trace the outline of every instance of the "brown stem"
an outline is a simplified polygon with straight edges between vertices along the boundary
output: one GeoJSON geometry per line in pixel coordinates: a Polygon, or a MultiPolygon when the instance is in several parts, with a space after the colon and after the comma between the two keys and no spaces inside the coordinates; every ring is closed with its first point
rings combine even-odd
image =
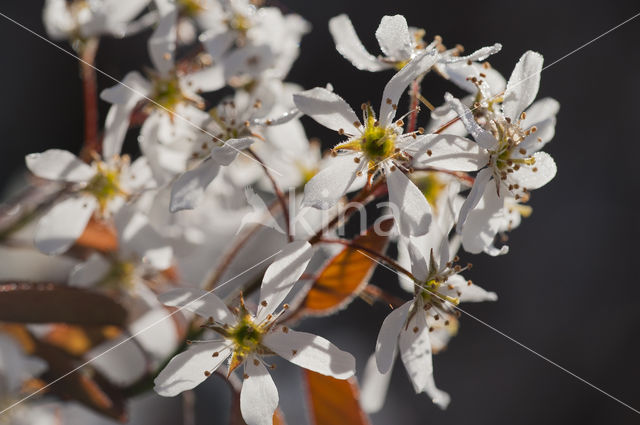
{"type": "Polygon", "coordinates": [[[404,274],[408,277],[417,282],[417,280],[412,273],[400,265],[394,260],[386,255],[378,252],[372,249],[365,246],[359,244],[350,240],[340,239],[329,239],[321,238],[318,242],[327,243],[334,243],[341,244],[356,250],[363,251],[381,261],[385,263],[396,271],[400,273],[404,274]]]}
{"type": "Polygon", "coordinates": [[[473,185],[475,178],[469,175],[468,173],[459,171],[454,171],[436,168],[430,167],[419,167],[417,168],[412,168],[412,171],[425,171],[438,172],[446,174],[451,175],[461,180],[470,185],[473,185]]]}
{"type": "Polygon", "coordinates": [[[84,142],[80,157],[87,162],[91,162],[93,153],[100,153],[101,149],[101,145],[99,135],[98,102],[96,71],[94,65],[99,43],[99,38],[91,38],[85,42],[81,50],[81,59],[80,64],[83,93],[84,111],[84,142]]]}
{"type": "MultiPolygon", "coordinates": [[[[366,186],[350,200],[349,204],[359,203],[363,206],[380,196],[386,193],[386,181],[382,176],[371,185],[366,186]]],[[[350,206],[340,214],[338,214],[321,229],[311,238],[309,239],[309,243],[313,245],[318,242],[326,231],[345,221],[354,213],[360,209],[355,206],[350,206]]]]}
{"type": "MultiPolygon", "coordinates": [[[[262,226],[257,222],[249,231],[245,232],[227,252],[219,264],[212,276],[208,279],[204,289],[208,291],[213,290],[223,276],[226,271],[240,251],[257,232],[262,226]]],[[[272,210],[280,203],[276,202],[269,206],[268,210],[271,214],[272,210]]]]}
{"type": "Polygon", "coordinates": [[[249,148],[248,150],[249,154],[259,162],[271,183],[275,193],[280,203],[283,210],[283,215],[285,220],[287,233],[287,237],[289,242],[293,241],[293,236],[291,230],[291,226],[289,210],[286,198],[285,197],[271,173],[270,170],[260,158],[253,150],[249,148]]]}
{"type": "Polygon", "coordinates": [[[417,126],[417,116],[419,111],[418,107],[419,99],[420,87],[420,83],[418,79],[417,79],[412,82],[411,87],[411,93],[410,110],[411,112],[408,125],[407,132],[410,133],[416,130],[417,126]]]}

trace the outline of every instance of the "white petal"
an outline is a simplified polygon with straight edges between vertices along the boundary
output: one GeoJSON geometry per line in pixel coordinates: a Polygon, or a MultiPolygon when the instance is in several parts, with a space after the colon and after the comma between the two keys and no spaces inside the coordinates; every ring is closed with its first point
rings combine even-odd
{"type": "Polygon", "coordinates": [[[442,409],[446,409],[450,402],[450,398],[449,394],[437,388],[432,373],[427,380],[424,388],[424,392],[431,398],[432,402],[442,409]]]}
{"type": "Polygon", "coordinates": [[[413,304],[412,300],[393,310],[384,320],[379,332],[376,343],[376,348],[375,353],[378,370],[383,374],[390,371],[396,356],[398,344],[398,339],[400,332],[405,325],[409,310],[413,304]]]}
{"type": "Polygon", "coordinates": [[[215,63],[214,65],[192,73],[185,75],[181,82],[183,84],[190,90],[196,92],[209,92],[218,90],[224,87],[226,83],[224,72],[224,67],[215,63]]]}
{"type": "Polygon", "coordinates": [[[392,212],[401,235],[406,236],[419,236],[427,233],[431,219],[431,208],[423,193],[416,186],[403,172],[396,168],[395,171],[385,170],[389,195],[389,201],[392,205],[392,212]]]}
{"type": "Polygon", "coordinates": [[[317,87],[300,93],[293,94],[294,103],[300,111],[309,116],[321,124],[333,130],[337,131],[341,130],[350,135],[358,135],[362,132],[356,127],[355,122],[359,125],[360,121],[351,107],[338,95],[324,88],[317,87]]]}
{"type": "Polygon", "coordinates": [[[286,297],[300,277],[306,268],[313,254],[313,247],[306,241],[293,241],[284,247],[273,262],[267,269],[265,273],[260,291],[260,303],[257,310],[256,318],[257,322],[262,322],[267,316],[275,311],[275,310],[286,297]]]}
{"type": "Polygon", "coordinates": [[[130,115],[134,108],[134,106],[121,105],[113,104],[109,110],[105,122],[105,128],[103,140],[103,158],[110,158],[120,154],[124,140],[130,124],[130,115]]]}
{"type": "Polygon", "coordinates": [[[96,174],[95,170],[70,152],[58,149],[50,149],[41,153],[33,153],[26,156],[26,164],[29,170],[37,176],[45,179],[63,181],[76,183],[77,182],[87,182],[96,174]]]}
{"type": "Polygon", "coordinates": [[[366,364],[361,387],[360,396],[360,401],[362,409],[367,413],[375,413],[381,410],[384,404],[392,374],[391,370],[385,374],[380,373],[376,364],[375,355],[371,355],[366,364]]]}
{"type": "Polygon", "coordinates": [[[253,138],[242,138],[240,139],[229,139],[221,146],[213,148],[210,156],[212,160],[221,165],[228,165],[235,160],[235,159],[239,153],[253,144],[254,140],[253,138]]]}
{"type": "Polygon", "coordinates": [[[269,373],[258,357],[254,355],[249,355],[245,362],[245,373],[248,377],[244,380],[240,397],[240,407],[243,418],[247,425],[272,425],[273,421],[273,416],[278,404],[279,399],[277,389],[269,373]]]}
{"type": "Polygon", "coordinates": [[[321,209],[327,209],[331,207],[348,191],[352,184],[356,179],[356,174],[361,165],[354,161],[355,155],[351,154],[343,154],[329,160],[329,165],[318,173],[305,185],[303,206],[310,206],[321,209]]]}
{"type": "Polygon", "coordinates": [[[489,156],[485,150],[480,148],[478,144],[466,138],[450,134],[438,134],[436,135],[427,135],[423,136],[426,143],[418,142],[421,146],[419,151],[414,160],[414,164],[424,167],[432,167],[446,170],[457,171],[475,171],[488,164],[489,156]]]}
{"type": "Polygon", "coordinates": [[[148,41],[149,54],[152,62],[155,68],[159,72],[162,77],[166,77],[174,67],[174,56],[176,47],[177,31],[177,19],[178,11],[176,7],[174,9],[161,17],[154,32],[148,41]]]}
{"type": "Polygon", "coordinates": [[[354,29],[352,24],[347,15],[343,14],[330,19],[329,24],[329,29],[336,45],[338,52],[353,64],[357,68],[361,70],[372,71],[379,71],[385,69],[391,68],[391,64],[386,64],[380,61],[374,56],[370,54],[362,44],[354,29]]]}
{"type": "Polygon", "coordinates": [[[151,225],[147,216],[130,207],[125,206],[115,215],[115,221],[121,245],[120,249],[125,255],[129,252],[134,252],[143,260],[158,270],[165,270],[171,266],[173,255],[173,251],[170,245],[164,239],[151,225]]]}
{"type": "Polygon", "coordinates": [[[68,285],[84,287],[90,287],[94,285],[104,278],[111,268],[111,263],[98,253],[93,253],[85,262],[75,265],[69,276],[68,285]]]}
{"type": "Polygon", "coordinates": [[[486,186],[492,177],[492,172],[490,168],[481,169],[476,176],[474,183],[470,192],[461,208],[456,227],[456,233],[461,234],[465,222],[470,211],[473,210],[480,200],[484,191],[486,186]]]}
{"type": "Polygon", "coordinates": [[[514,69],[508,81],[503,103],[503,109],[504,115],[514,121],[519,118],[520,114],[533,102],[538,91],[540,82],[540,75],[543,65],[543,57],[538,53],[531,51],[527,51],[519,60],[514,69]]]}
{"type": "Polygon", "coordinates": [[[535,159],[535,163],[531,166],[526,166],[522,167],[515,173],[513,177],[516,178],[522,188],[535,189],[542,187],[555,177],[557,170],[555,162],[551,156],[545,152],[536,152],[533,156],[535,159]]]}
{"type": "Polygon", "coordinates": [[[406,327],[401,329],[399,340],[400,355],[411,380],[416,394],[424,390],[433,371],[431,345],[429,337],[429,327],[426,320],[426,315],[422,308],[417,308],[421,303],[416,304],[416,311],[406,327]]]}
{"type": "Polygon", "coordinates": [[[235,319],[224,302],[214,294],[198,288],[178,288],[159,295],[158,299],[162,304],[187,310],[205,318],[213,318],[215,322],[223,324],[234,325],[235,319]]]}
{"type": "Polygon", "coordinates": [[[81,196],[69,198],[57,204],[41,218],[37,226],[35,237],[35,243],[38,249],[45,254],[54,255],[61,254],[71,247],[84,231],[88,222],[97,206],[97,201],[92,196],[81,196]]]}
{"type": "Polygon", "coordinates": [[[477,93],[479,87],[469,79],[473,77],[482,82],[480,87],[486,100],[502,93],[506,86],[506,80],[498,71],[493,68],[485,69],[481,64],[474,62],[470,65],[466,62],[457,62],[446,65],[445,71],[448,76],[450,81],[466,91],[473,94],[477,93]],[[479,75],[484,73],[484,77],[479,75]]]}
{"type": "Polygon", "coordinates": [[[100,94],[100,98],[105,101],[113,104],[134,106],[137,102],[149,94],[152,88],[151,83],[147,80],[137,71],[132,71],[127,74],[121,82],[109,88],[103,90],[100,94]]]}
{"type": "Polygon", "coordinates": [[[492,149],[497,143],[497,141],[491,133],[481,127],[475,120],[472,113],[468,107],[448,93],[445,93],[445,100],[457,114],[467,130],[478,144],[485,149],[492,149]]]}
{"type": "Polygon", "coordinates": [[[381,21],[377,29],[375,34],[383,53],[388,57],[397,61],[405,61],[410,59],[413,52],[413,44],[411,35],[405,18],[401,15],[395,15],[393,16],[384,16],[381,21]]]}
{"type": "Polygon", "coordinates": [[[234,43],[236,35],[233,31],[221,31],[213,30],[208,32],[203,33],[199,38],[208,54],[211,56],[214,63],[225,54],[234,43]]]}
{"type": "Polygon", "coordinates": [[[558,101],[552,98],[547,97],[538,100],[531,105],[526,111],[526,118],[520,122],[521,127],[525,129],[533,125],[539,125],[537,124],[557,115],[559,111],[560,105],[558,101]]]}
{"type": "Polygon", "coordinates": [[[483,47],[466,56],[453,56],[445,60],[445,64],[446,63],[466,62],[471,61],[473,62],[478,61],[482,61],[491,55],[498,53],[502,49],[502,45],[499,43],[495,43],[494,45],[488,46],[483,47]]]}
{"type": "Polygon", "coordinates": [[[172,185],[170,211],[175,212],[182,210],[195,208],[200,202],[204,195],[205,190],[211,182],[219,173],[221,166],[209,157],[195,168],[179,176],[172,185]]]}
{"type": "Polygon", "coordinates": [[[355,374],[355,358],[349,353],[341,350],[327,340],[319,336],[303,332],[298,332],[288,329],[284,332],[282,326],[264,336],[263,344],[277,354],[289,361],[299,366],[318,373],[340,379],[347,379],[355,374]]]}
{"type": "Polygon", "coordinates": [[[458,289],[461,293],[460,298],[460,302],[474,302],[497,301],[498,297],[496,293],[488,291],[473,283],[469,285],[467,280],[463,277],[459,275],[452,275],[447,281],[447,283],[452,285],[458,289]]]}
{"type": "MultiPolygon", "coordinates": [[[[493,246],[495,237],[502,227],[503,228],[504,221],[508,219],[503,212],[504,204],[504,200],[498,197],[496,190],[494,185],[486,185],[483,195],[476,208],[469,212],[462,233],[462,240],[465,251],[476,254],[483,252],[493,246]]],[[[500,254],[498,250],[495,254],[500,254]]]]}
{"type": "Polygon", "coordinates": [[[217,342],[196,343],[184,352],[172,358],[167,365],[154,380],[154,389],[160,396],[171,397],[177,395],[184,391],[192,389],[204,381],[207,377],[205,371],[212,372],[219,367],[230,354],[231,350],[226,341],[221,341],[217,342]],[[217,357],[212,355],[217,352],[217,357]]]}
{"type": "Polygon", "coordinates": [[[384,127],[388,126],[394,119],[396,112],[393,105],[397,108],[399,99],[409,84],[422,74],[429,70],[436,61],[438,56],[434,51],[425,51],[420,53],[391,78],[389,82],[387,83],[383,92],[379,118],[380,124],[384,127]]]}
{"type": "MultiPolygon", "coordinates": [[[[426,281],[429,274],[429,267],[428,265],[429,257],[425,256],[421,249],[417,246],[415,238],[402,238],[403,240],[408,241],[406,244],[406,250],[409,256],[411,271],[416,278],[421,281],[426,281]]],[[[414,293],[414,288],[413,281],[411,281],[411,292],[414,293]]]]}
{"type": "Polygon", "coordinates": [[[520,124],[522,129],[529,129],[532,125],[536,127],[537,131],[529,135],[519,145],[520,148],[524,149],[530,154],[543,148],[555,135],[556,115],[559,109],[559,103],[551,98],[545,98],[535,102],[526,111],[526,117],[520,124]]]}

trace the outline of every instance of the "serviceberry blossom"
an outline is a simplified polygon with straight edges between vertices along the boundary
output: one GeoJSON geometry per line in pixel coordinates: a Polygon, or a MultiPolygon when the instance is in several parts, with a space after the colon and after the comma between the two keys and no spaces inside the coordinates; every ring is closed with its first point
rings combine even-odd
{"type": "Polygon", "coordinates": [[[229,373],[239,366],[244,365],[243,383],[240,398],[240,406],[244,420],[250,425],[271,424],[273,415],[278,404],[277,389],[270,376],[264,357],[270,355],[278,355],[299,366],[339,379],[350,378],[355,372],[355,361],[352,355],[340,350],[324,338],[307,333],[294,331],[285,326],[278,325],[278,319],[287,308],[286,304],[278,313],[276,310],[299,278],[311,259],[312,250],[308,242],[300,241],[287,245],[265,273],[260,293],[260,302],[255,316],[249,311],[241,299],[240,308],[231,309],[215,295],[204,291],[179,289],[163,294],[160,298],[166,305],[180,307],[199,315],[207,320],[204,326],[217,334],[219,339],[208,341],[192,341],[190,349],[172,359],[155,380],[155,391],[164,396],[173,396],[198,385],[219,368],[226,360],[230,358],[229,373]]]}
{"type": "Polygon", "coordinates": [[[46,0],[43,11],[43,19],[46,31],[50,37],[56,40],[68,40],[74,43],[81,43],[89,38],[107,35],[122,37],[133,34],[150,25],[156,18],[155,14],[146,14],[138,20],[134,21],[151,2],[150,0],[46,0]]]}
{"type": "Polygon", "coordinates": [[[427,230],[430,219],[428,202],[401,169],[411,153],[416,152],[425,138],[420,131],[403,134],[403,119],[394,121],[399,99],[410,82],[428,70],[434,63],[436,56],[430,52],[423,52],[413,61],[396,74],[387,84],[384,91],[378,120],[369,105],[363,105],[363,123],[348,104],[339,96],[324,88],[316,88],[293,96],[295,104],[301,111],[327,127],[350,139],[335,146],[334,151],[337,155],[333,162],[311,179],[305,186],[305,205],[323,209],[333,206],[352,186],[357,179],[365,174],[370,178],[378,171],[382,171],[386,177],[389,187],[390,201],[395,207],[393,212],[397,219],[401,233],[407,235],[424,234],[427,230]]]}
{"type": "MultiPolygon", "coordinates": [[[[336,391],[335,408],[308,409],[311,423],[344,422],[335,412],[363,415],[382,409],[398,353],[416,393],[425,393],[440,409],[448,406],[451,397],[436,386],[432,356],[444,350],[461,326],[459,302],[497,301],[497,295],[464,278],[459,255],[485,253],[492,256],[507,254],[506,235],[531,214],[530,192],[548,183],[557,173],[553,158],[540,150],[553,138],[559,103],[548,97],[535,102],[544,58],[529,50],[519,59],[508,81],[486,61],[503,47],[498,42],[465,55],[461,45],[446,48],[440,36],[425,42],[425,30],[410,26],[402,15],[383,16],[375,33],[382,54],[368,53],[346,14],[333,17],[328,24],[338,52],[360,70],[394,72],[383,89],[379,109],[364,102],[361,117],[330,86],[310,88],[286,80],[311,25],[300,16],[259,0],[46,0],[42,18],[51,39],[68,41],[81,57],[85,139],[79,156],[50,146],[26,157],[30,188],[0,208],[0,241],[2,325],[0,329],[0,402],[4,407],[24,396],[25,383],[46,390],[28,409],[15,409],[12,423],[95,423],[97,414],[122,421],[152,387],[159,396],[174,396],[195,388],[215,372],[228,381],[241,410],[231,416],[250,425],[270,425],[286,409],[270,373],[272,355],[318,374],[303,372],[310,385],[300,386],[314,406],[336,391]],[[354,357],[320,336],[291,329],[303,329],[305,318],[329,315],[358,299],[390,306],[365,367],[359,401],[354,357]],[[150,70],[117,70],[112,75],[125,75],[120,83],[104,89],[94,67],[102,37],[124,37],[150,27],[146,47],[136,54],[151,61],[150,70]],[[460,99],[444,92],[444,105],[433,106],[422,89],[438,77],[462,90],[460,99]],[[329,150],[305,128],[303,114],[339,134],[329,150]],[[56,371],[70,370],[81,361],[83,369],[57,386],[56,371]],[[378,264],[399,275],[378,286],[378,264]],[[11,303],[18,299],[34,300],[34,307],[16,312],[11,303]],[[99,98],[110,104],[104,123],[98,123],[99,98]],[[68,311],[86,307],[78,317],[69,317],[68,311]],[[361,228],[351,236],[358,215],[361,228]],[[421,103],[432,113],[419,114],[421,103]]],[[[356,332],[374,320],[364,314],[358,323],[340,323],[340,332],[356,332]]],[[[189,393],[184,402],[185,421],[191,418],[189,393]]]]}
{"type": "MultiPolygon", "coordinates": [[[[449,318],[455,311],[455,306],[462,302],[496,301],[496,293],[488,292],[462,277],[459,273],[471,267],[470,264],[464,267],[456,264],[459,260],[457,256],[450,260],[450,252],[447,235],[441,235],[440,246],[418,246],[410,241],[407,248],[411,259],[411,271],[415,280],[405,285],[413,287],[414,298],[391,312],[383,322],[378,337],[375,354],[379,373],[388,374],[394,362],[398,350],[416,393],[427,391],[434,400],[441,400],[433,382],[432,347],[430,335],[438,325],[442,324],[446,327],[450,326],[449,318]]],[[[438,234],[436,226],[432,226],[431,231],[438,234]]]]}
{"type": "Polygon", "coordinates": [[[110,217],[123,205],[126,200],[153,184],[145,158],[140,158],[130,165],[128,156],[114,156],[104,161],[97,157],[90,165],[83,162],[70,152],[57,149],[51,149],[44,152],[26,155],[26,164],[30,171],[40,178],[70,184],[70,193],[68,197],[55,205],[40,219],[35,236],[35,243],[39,250],[50,255],[64,253],[82,233],[91,218],[105,219],[110,217]]]}
{"type": "Polygon", "coordinates": [[[358,69],[369,71],[380,71],[388,69],[400,70],[422,52],[427,51],[438,54],[436,61],[431,65],[444,76],[448,77],[447,68],[453,64],[464,63],[471,61],[480,61],[500,50],[502,46],[498,44],[482,48],[467,56],[460,56],[463,50],[461,46],[457,46],[453,49],[446,50],[440,37],[436,37],[429,45],[422,40],[426,32],[422,29],[408,27],[405,17],[398,15],[383,17],[375,33],[377,39],[384,56],[375,57],[368,52],[359,39],[351,22],[347,15],[342,14],[333,18],[329,22],[329,27],[338,51],[358,69]]]}
{"type": "Polygon", "coordinates": [[[444,96],[446,100],[459,116],[466,128],[480,147],[490,155],[487,167],[479,171],[471,191],[461,210],[457,228],[458,232],[462,232],[464,223],[469,212],[476,206],[483,194],[485,187],[491,180],[499,197],[507,193],[517,200],[530,198],[529,191],[541,187],[550,181],[556,175],[556,165],[550,155],[538,151],[553,135],[557,102],[550,100],[544,101],[536,107],[531,119],[527,122],[527,114],[525,110],[534,100],[538,90],[543,59],[539,53],[527,52],[522,56],[509,79],[502,103],[502,113],[493,113],[487,117],[483,127],[476,120],[471,110],[448,93],[444,96]],[[538,127],[533,122],[544,124],[542,133],[538,136],[538,127]]]}

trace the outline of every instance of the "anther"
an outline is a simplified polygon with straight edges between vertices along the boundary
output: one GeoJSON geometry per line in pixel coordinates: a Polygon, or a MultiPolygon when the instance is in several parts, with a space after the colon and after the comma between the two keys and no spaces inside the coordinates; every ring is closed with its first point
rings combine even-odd
{"type": "Polygon", "coordinates": [[[419,329],[420,328],[416,326],[416,327],[413,328],[413,332],[416,333],[418,333],[419,329]]]}
{"type": "Polygon", "coordinates": [[[267,305],[267,301],[266,300],[262,300],[260,304],[264,307],[268,306],[267,305]]]}
{"type": "Polygon", "coordinates": [[[258,359],[254,359],[253,362],[255,366],[258,366],[260,363],[258,359]]]}
{"type": "Polygon", "coordinates": [[[426,152],[429,157],[432,156],[432,152],[430,149],[426,151],[426,152]]]}
{"type": "Polygon", "coordinates": [[[204,375],[207,377],[208,377],[212,374],[208,371],[204,371],[204,375]]]}

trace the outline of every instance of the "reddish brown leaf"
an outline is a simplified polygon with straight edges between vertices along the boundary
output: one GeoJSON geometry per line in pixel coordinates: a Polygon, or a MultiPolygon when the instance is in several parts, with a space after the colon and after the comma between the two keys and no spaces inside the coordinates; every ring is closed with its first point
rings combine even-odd
{"type": "Polygon", "coordinates": [[[92,348],[107,340],[114,338],[120,334],[121,330],[114,326],[78,326],[63,324],[55,324],[49,333],[45,336],[44,340],[50,344],[62,349],[69,354],[76,356],[80,356],[84,354],[92,348]]]}
{"type": "MultiPolygon", "coordinates": [[[[311,315],[326,315],[344,307],[354,299],[365,287],[377,264],[369,255],[365,255],[357,249],[345,247],[339,254],[329,261],[322,271],[318,274],[303,302],[304,313],[311,315]]],[[[366,249],[380,253],[385,251],[388,241],[388,236],[379,235],[372,226],[367,231],[353,239],[354,243],[366,249]]],[[[380,224],[380,229],[386,233],[390,230],[394,219],[387,219],[380,224]]]]}
{"type": "Polygon", "coordinates": [[[304,369],[303,374],[306,381],[308,394],[308,406],[310,414],[311,422],[316,425],[369,425],[370,423],[367,416],[360,407],[359,400],[359,391],[358,386],[354,378],[346,380],[340,380],[320,374],[304,369]]]}
{"type": "Polygon", "coordinates": [[[11,283],[5,282],[0,284],[0,321],[24,323],[62,323],[101,326],[111,325],[123,327],[126,321],[127,313],[123,307],[110,297],[91,290],[48,283],[11,283]]]}
{"type": "Polygon", "coordinates": [[[47,361],[48,368],[41,378],[46,383],[56,383],[46,388],[50,393],[55,394],[64,399],[74,400],[102,414],[123,422],[126,420],[125,401],[120,390],[111,384],[98,372],[87,367],[78,370],[74,370],[81,365],[82,361],[73,357],[61,349],[42,341],[36,341],[35,355],[47,361]]]}
{"type": "Polygon", "coordinates": [[[117,250],[118,246],[117,234],[113,225],[92,218],[87,225],[82,235],[76,240],[76,245],[88,248],[92,248],[104,252],[112,252],[117,250]]]}

